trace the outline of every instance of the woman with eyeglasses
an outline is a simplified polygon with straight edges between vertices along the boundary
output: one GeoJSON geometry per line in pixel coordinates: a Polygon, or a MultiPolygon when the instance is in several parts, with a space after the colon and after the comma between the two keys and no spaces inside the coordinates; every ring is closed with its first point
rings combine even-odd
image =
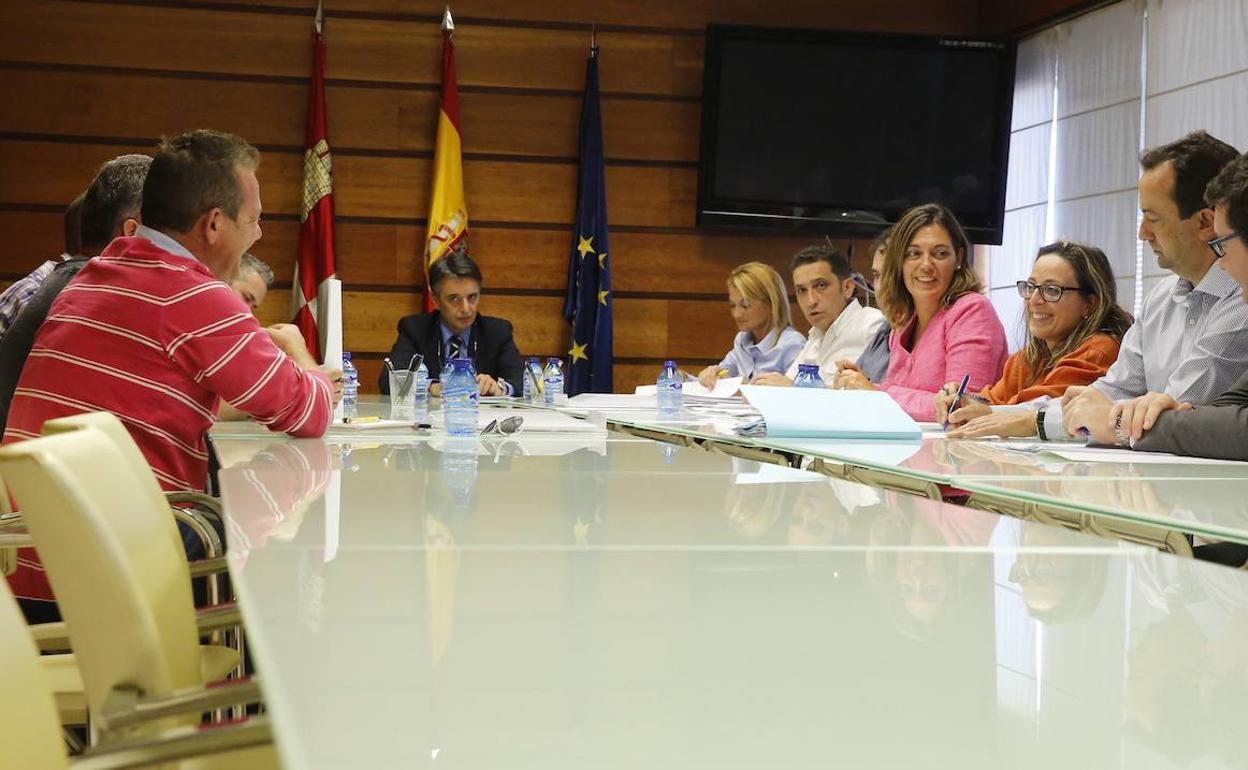
{"type": "Polygon", "coordinates": [[[747,383],[760,374],[771,372],[784,373],[797,358],[806,343],[805,337],[792,326],[790,308],[783,280],[776,270],[760,262],[749,262],[735,268],[728,277],[727,288],[729,309],[739,331],[734,340],[733,347],[719,364],[708,366],[699,373],[699,382],[708,389],[713,389],[717,378],[741,376],[747,383]]]}
{"type": "Polygon", "coordinates": [[[948,209],[938,204],[925,204],[906,211],[890,232],[881,277],[876,290],[879,305],[891,326],[889,364],[885,378],[878,384],[872,382],[853,361],[840,360],[835,386],[847,389],[885,390],[915,421],[932,421],[935,417],[933,397],[945,382],[968,375],[971,386],[978,390],[999,378],[1008,353],[1004,330],[989,300],[981,293],[982,285],[970,264],[970,244],[960,224],[948,209]]]}
{"type": "Polygon", "coordinates": [[[1106,255],[1098,248],[1064,240],[1040,248],[1029,279],[1016,283],[1019,294],[1025,301],[1025,314],[1028,333],[1026,345],[1007,360],[1002,378],[977,396],[966,393],[958,407],[948,414],[959,383],[947,383],[936,396],[937,419],[959,427],[949,434],[954,438],[986,436],[1030,436],[1036,433],[1035,413],[1031,408],[999,409],[1046,398],[1060,398],[1071,385],[1088,385],[1101,377],[1116,360],[1121,340],[1133,318],[1117,304],[1115,279],[1106,255]]]}

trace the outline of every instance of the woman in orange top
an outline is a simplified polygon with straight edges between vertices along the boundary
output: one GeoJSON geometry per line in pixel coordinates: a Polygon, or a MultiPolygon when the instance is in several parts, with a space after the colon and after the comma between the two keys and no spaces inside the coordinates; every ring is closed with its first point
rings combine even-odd
{"type": "Polygon", "coordinates": [[[1059,241],[1040,249],[1029,280],[1017,282],[1018,291],[1025,301],[1028,336],[1026,345],[1007,359],[1002,379],[983,390],[980,396],[966,394],[960,407],[946,414],[960,383],[948,383],[936,396],[937,419],[958,427],[948,435],[954,439],[993,435],[1007,437],[1035,435],[1035,412],[1030,409],[995,409],[991,407],[1019,405],[1045,397],[1060,398],[1071,385],[1088,385],[1103,375],[1117,358],[1120,342],[1133,318],[1117,304],[1113,273],[1105,254],[1098,248],[1067,241],[1059,241]]]}

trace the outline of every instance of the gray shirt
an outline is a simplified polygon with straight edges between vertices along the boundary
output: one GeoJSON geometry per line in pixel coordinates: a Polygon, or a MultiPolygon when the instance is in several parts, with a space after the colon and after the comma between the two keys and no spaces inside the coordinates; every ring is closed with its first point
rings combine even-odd
{"type": "Polygon", "coordinates": [[[880,325],[875,335],[868,343],[862,354],[858,359],[857,364],[867,378],[874,383],[882,382],[886,377],[890,361],[890,354],[889,339],[892,327],[885,323],[880,325]]]}
{"type": "MultiPolygon", "coordinates": [[[[1164,392],[1181,402],[1208,404],[1229,388],[1236,378],[1248,368],[1248,308],[1238,284],[1215,262],[1197,286],[1175,275],[1160,282],[1145,297],[1140,316],[1124,336],[1118,358],[1105,375],[1092,385],[1113,400],[1133,398],[1149,392],[1164,392]]],[[[1045,431],[1050,438],[1064,436],[1061,426],[1061,405],[1055,401],[1045,406],[1045,431]]]]}

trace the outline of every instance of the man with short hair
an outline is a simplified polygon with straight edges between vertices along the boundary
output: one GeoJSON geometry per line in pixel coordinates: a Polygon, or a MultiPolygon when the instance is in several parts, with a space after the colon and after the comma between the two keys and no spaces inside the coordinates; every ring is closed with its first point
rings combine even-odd
{"type": "Polygon", "coordinates": [[[257,311],[274,282],[274,274],[270,266],[249,252],[243,255],[236,273],[229,283],[231,289],[235,291],[253,313],[257,311]]]}
{"type": "MultiPolygon", "coordinates": [[[[437,395],[440,391],[439,379],[445,361],[451,358],[470,357],[476,369],[479,393],[486,396],[513,395],[521,391],[524,365],[513,338],[513,328],[510,321],[478,314],[478,306],[483,280],[478,266],[467,256],[453,253],[434,263],[429,270],[429,282],[436,309],[433,313],[405,316],[398,323],[397,338],[388,357],[395,367],[406,367],[414,354],[422,355],[430,376],[430,393],[437,395]]],[[[379,378],[379,387],[382,394],[389,394],[389,378],[384,368],[379,378]]]]}
{"type": "Polygon", "coordinates": [[[1037,412],[1037,428],[1041,439],[1057,439],[1086,432],[1102,436],[1114,401],[1138,397],[1151,391],[1162,392],[1183,403],[1206,404],[1225,391],[1248,366],[1248,311],[1241,288],[1219,264],[1208,242],[1214,238],[1214,210],[1204,201],[1205,186],[1238,154],[1234,148],[1200,130],[1169,144],[1145,152],[1141,158],[1142,172],[1138,184],[1142,220],[1138,234],[1154,251],[1160,266],[1176,274],[1157,283],[1144,299],[1140,315],[1124,336],[1117,361],[1091,386],[1069,388],[1059,404],[1048,403],[1037,412]]]}
{"type": "Polygon", "coordinates": [[[202,129],[162,141],[144,183],[140,226],[133,237],[117,238],[60,293],[38,333],[14,394],[5,435],[6,442],[37,436],[46,419],[101,409],[115,413],[129,430],[166,490],[203,490],[208,465],[204,439],[221,398],[273,430],[297,436],[320,436],[331,420],[335,388],[332,377],[319,369],[293,325],[264,329],[223,281],[235,275],[241,257],[260,236],[259,152],[236,136],[202,129]]]}
{"type": "Polygon", "coordinates": [[[35,291],[24,302],[0,342],[0,434],[5,427],[13,394],[38,330],[46,318],[53,301],[88,260],[78,252],[101,253],[115,237],[133,235],[137,229],[143,186],[152,159],[147,155],[131,154],[120,156],[103,164],[87,190],[77,200],[72,235],[69,226],[70,215],[66,216],[67,252],[72,238],[77,240],[75,255],[54,265],[51,271],[40,278],[35,291]]]}
{"type": "MultiPolygon", "coordinates": [[[[1232,387],[1204,407],[1177,399],[1166,393],[1154,393],[1114,405],[1107,420],[1093,431],[1094,438],[1104,442],[1129,443],[1135,449],[1223,459],[1248,460],[1248,371],[1244,371],[1232,387]]],[[[1212,237],[1208,244],[1220,258],[1220,266],[1239,284],[1248,302],[1248,153],[1229,163],[1207,187],[1205,201],[1214,211],[1212,237]]]]}
{"type": "Polygon", "coordinates": [[[818,364],[821,379],[830,387],[837,375],[837,362],[846,359],[856,361],[885,319],[878,309],[862,306],[854,297],[856,287],[848,261],[830,244],[802,248],[792,259],[791,269],[797,302],[811,327],[805,347],[785,374],[773,372],[760,375],[753,381],[754,385],[792,386],[800,364],[818,364]]]}

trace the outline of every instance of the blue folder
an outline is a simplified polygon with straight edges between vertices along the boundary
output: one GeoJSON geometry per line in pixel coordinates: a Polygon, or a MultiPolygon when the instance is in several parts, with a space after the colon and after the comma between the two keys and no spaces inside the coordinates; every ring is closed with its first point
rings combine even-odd
{"type": "Polygon", "coordinates": [[[813,388],[742,386],[741,390],[746,399],[762,414],[768,437],[912,440],[919,440],[922,436],[921,427],[887,394],[879,391],[839,390],[813,388]]]}

